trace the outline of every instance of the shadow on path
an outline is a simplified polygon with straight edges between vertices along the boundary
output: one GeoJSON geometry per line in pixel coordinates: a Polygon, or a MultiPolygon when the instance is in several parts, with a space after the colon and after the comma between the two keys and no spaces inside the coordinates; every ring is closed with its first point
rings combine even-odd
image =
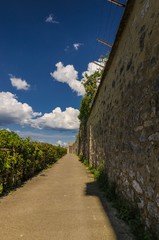
{"type": "Polygon", "coordinates": [[[104,194],[99,190],[98,183],[95,181],[93,182],[86,183],[85,194],[87,196],[96,196],[100,201],[106,216],[107,217],[108,217],[111,224],[116,234],[118,240],[135,240],[134,236],[132,235],[128,226],[122,220],[117,217],[117,210],[113,208],[110,202],[109,203],[104,194]]]}

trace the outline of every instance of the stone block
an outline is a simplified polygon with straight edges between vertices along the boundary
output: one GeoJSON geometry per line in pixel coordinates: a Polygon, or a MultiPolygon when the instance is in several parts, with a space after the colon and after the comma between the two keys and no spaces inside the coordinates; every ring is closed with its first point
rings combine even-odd
{"type": "Polygon", "coordinates": [[[157,193],[156,199],[156,203],[159,208],[159,193],[157,193]]]}
{"type": "Polygon", "coordinates": [[[148,186],[145,192],[146,196],[151,199],[152,199],[154,192],[153,188],[150,186],[148,186]]]}
{"type": "Polygon", "coordinates": [[[145,130],[143,130],[140,136],[139,141],[142,142],[146,142],[148,140],[147,135],[145,130]]]}
{"type": "Polygon", "coordinates": [[[148,212],[151,217],[156,218],[158,214],[157,207],[156,207],[154,202],[148,202],[147,207],[148,212]]]}
{"type": "Polygon", "coordinates": [[[139,126],[135,128],[134,131],[136,132],[140,131],[145,127],[141,126],[139,126]]]}
{"type": "Polygon", "coordinates": [[[153,126],[153,121],[151,120],[146,121],[144,123],[144,127],[148,127],[153,126]]]}
{"type": "Polygon", "coordinates": [[[142,194],[143,192],[142,188],[141,187],[137,181],[135,180],[133,180],[133,185],[132,183],[133,187],[137,193],[142,194]]]}
{"type": "Polygon", "coordinates": [[[157,132],[153,134],[148,137],[148,140],[151,141],[159,141],[159,132],[157,132]]]}

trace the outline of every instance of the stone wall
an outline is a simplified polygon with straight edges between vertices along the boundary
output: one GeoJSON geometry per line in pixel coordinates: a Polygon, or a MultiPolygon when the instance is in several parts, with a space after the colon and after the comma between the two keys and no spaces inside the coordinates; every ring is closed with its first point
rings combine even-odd
{"type": "Polygon", "coordinates": [[[152,227],[159,237],[159,0],[129,0],[110,56],[99,88],[95,99],[87,125],[87,129],[86,140],[83,140],[86,149],[81,151],[82,147],[80,146],[79,152],[86,156],[94,166],[103,165],[110,181],[116,181],[118,192],[131,201],[136,202],[148,227],[152,227]]]}

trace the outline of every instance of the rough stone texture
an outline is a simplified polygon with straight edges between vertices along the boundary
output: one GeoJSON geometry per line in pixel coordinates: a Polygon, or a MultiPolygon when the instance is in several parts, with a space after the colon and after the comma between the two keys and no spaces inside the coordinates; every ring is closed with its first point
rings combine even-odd
{"type": "Polygon", "coordinates": [[[115,181],[118,187],[118,191],[134,203],[140,198],[140,204],[137,206],[142,209],[141,213],[145,221],[146,225],[152,227],[159,237],[159,1],[153,0],[129,0],[127,6],[125,13],[126,19],[122,21],[111,53],[100,85],[97,93],[87,125],[87,131],[85,135],[86,138],[81,140],[81,145],[78,151],[87,157],[94,166],[103,165],[110,181],[115,181]],[[83,140],[84,146],[81,148],[83,140]]]}
{"type": "Polygon", "coordinates": [[[137,181],[135,180],[134,179],[132,186],[133,184],[133,187],[138,194],[142,194],[143,192],[142,188],[141,187],[137,181]]]}

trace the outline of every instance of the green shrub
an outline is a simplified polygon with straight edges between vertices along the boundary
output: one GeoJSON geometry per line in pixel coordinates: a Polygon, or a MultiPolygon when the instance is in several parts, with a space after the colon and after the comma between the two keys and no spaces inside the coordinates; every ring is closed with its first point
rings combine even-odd
{"type": "Polygon", "coordinates": [[[53,146],[52,144],[44,143],[32,142],[29,138],[25,139],[21,139],[16,133],[5,130],[0,130],[0,195],[7,191],[17,186],[37,173],[48,166],[56,162],[61,157],[66,154],[66,149],[59,146],[53,146]]]}

